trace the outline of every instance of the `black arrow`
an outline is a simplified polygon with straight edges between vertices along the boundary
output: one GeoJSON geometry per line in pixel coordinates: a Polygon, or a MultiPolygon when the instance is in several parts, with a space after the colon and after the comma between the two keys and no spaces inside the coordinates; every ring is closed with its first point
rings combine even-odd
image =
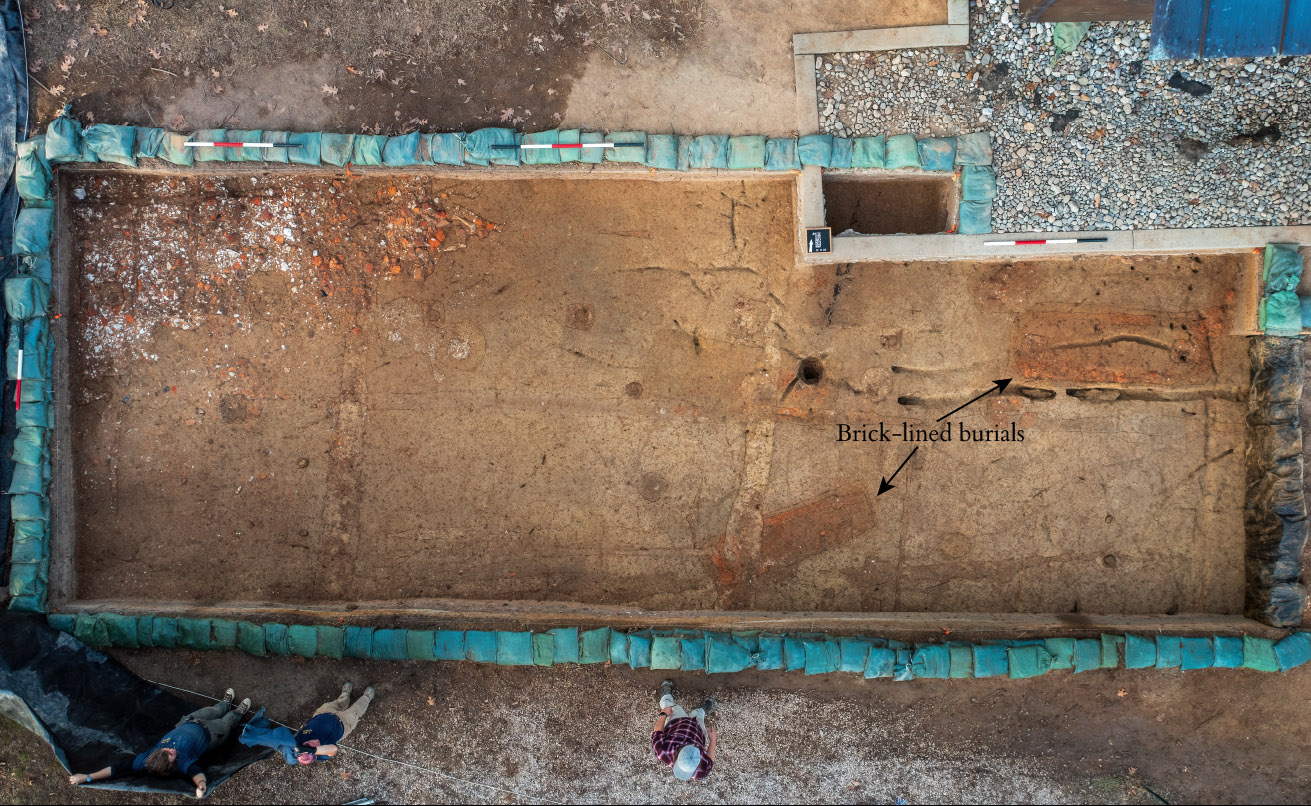
{"type": "MultiPolygon", "coordinates": [[[[892,489],[896,486],[891,484],[889,478],[883,476],[877,495],[879,496],[892,489]]],[[[909,460],[918,450],[918,446],[916,446],[894,472],[891,478],[895,479],[896,476],[909,460]]]]}
{"type": "Polygon", "coordinates": [[[989,394],[995,390],[1001,395],[1012,380],[1011,378],[994,380],[995,387],[989,389],[962,405],[944,415],[935,421],[940,422],[948,417],[989,394]]]}

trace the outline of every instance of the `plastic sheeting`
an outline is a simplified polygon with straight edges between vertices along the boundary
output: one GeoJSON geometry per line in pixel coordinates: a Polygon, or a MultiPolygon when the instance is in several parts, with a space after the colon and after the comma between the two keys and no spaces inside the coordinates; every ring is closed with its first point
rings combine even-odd
{"type": "MultiPolygon", "coordinates": [[[[172,728],[181,717],[199,707],[151,686],[100,652],[47,625],[41,616],[0,612],[0,711],[47,741],[61,765],[70,772],[95,771],[146,749],[172,728]]],[[[269,755],[271,750],[244,748],[234,740],[201,759],[211,792],[242,768],[269,755]]],[[[165,778],[141,774],[89,785],[98,789],[190,795],[195,786],[182,777],[165,778]]],[[[127,635],[116,631],[111,637],[127,635]]]]}

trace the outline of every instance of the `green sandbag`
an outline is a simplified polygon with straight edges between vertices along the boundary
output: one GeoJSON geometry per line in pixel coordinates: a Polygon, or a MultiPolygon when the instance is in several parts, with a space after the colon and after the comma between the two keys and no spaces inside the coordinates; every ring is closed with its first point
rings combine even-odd
{"type": "MultiPolygon", "coordinates": [[[[292,148],[271,148],[262,150],[260,159],[266,162],[286,164],[290,162],[290,153],[298,149],[292,148]]],[[[274,144],[288,144],[290,133],[285,131],[270,131],[266,130],[263,134],[263,142],[274,144]]]]}
{"type": "Polygon", "coordinates": [[[136,127],[133,150],[133,156],[138,159],[147,158],[159,158],[162,142],[165,132],[162,128],[152,127],[136,127]]]}
{"type": "Polygon", "coordinates": [[[728,141],[727,167],[732,170],[763,170],[765,166],[767,137],[761,135],[731,136],[728,141]]]}
{"type": "Polygon", "coordinates": [[[353,149],[350,162],[355,165],[362,166],[378,166],[382,164],[382,151],[388,138],[384,135],[361,135],[355,136],[353,149]]]}
{"type": "Polygon", "coordinates": [[[401,629],[375,629],[372,634],[370,645],[370,657],[374,660],[392,660],[397,661],[406,659],[408,650],[407,641],[407,630],[401,629]]]}
{"type": "Polygon", "coordinates": [[[783,637],[778,635],[760,635],[759,640],[759,648],[755,655],[755,665],[758,670],[779,670],[783,668],[783,637]]]}
{"type": "Polygon", "coordinates": [[[1052,667],[1052,656],[1044,647],[1033,645],[1009,647],[1007,651],[1008,674],[1011,679],[1025,679],[1043,675],[1052,667]]]}
{"type": "Polygon", "coordinates": [[[986,644],[973,646],[974,664],[974,677],[979,678],[999,676],[1008,674],[1009,668],[1008,652],[1010,648],[1003,644],[986,644]]]}
{"type": "Polygon", "coordinates": [[[251,655],[259,657],[266,656],[265,632],[262,626],[246,621],[242,621],[237,623],[237,648],[251,655]]]}
{"type": "Polygon", "coordinates": [[[1101,668],[1101,643],[1099,639],[1077,639],[1075,643],[1073,657],[1073,669],[1076,674],[1101,668]]]}
{"type": "Polygon", "coordinates": [[[82,126],[78,121],[70,116],[71,104],[66,104],[59,116],[50,125],[45,136],[45,158],[51,165],[78,161],[82,153],[82,126]]]}
{"type": "Polygon", "coordinates": [[[783,655],[785,671],[796,671],[804,669],[806,658],[803,638],[797,636],[784,636],[784,642],[783,655]]]}
{"type": "Polygon", "coordinates": [[[137,164],[134,154],[136,139],[135,126],[119,126],[107,124],[95,124],[86,128],[83,134],[84,145],[102,161],[112,162],[136,168],[137,164]]]}
{"type": "Polygon", "coordinates": [[[9,592],[12,600],[21,597],[27,598],[34,602],[44,602],[47,591],[46,566],[44,563],[36,564],[32,563],[22,564],[10,562],[9,592]]]}
{"type": "MultiPolygon", "coordinates": [[[[561,149],[550,148],[546,149],[521,149],[521,162],[526,165],[555,165],[561,162],[561,149]]],[[[521,143],[526,144],[547,144],[554,145],[560,143],[558,130],[548,130],[548,131],[524,134],[521,143]]]]}
{"type": "Polygon", "coordinates": [[[957,679],[972,678],[974,674],[973,647],[969,644],[953,644],[948,647],[949,655],[949,668],[948,677],[957,679]]]}
{"type": "Polygon", "coordinates": [[[1104,634],[1100,636],[1101,648],[1101,668],[1107,669],[1119,667],[1120,648],[1124,643],[1124,636],[1120,635],[1110,635],[1104,634]]]}
{"type": "Polygon", "coordinates": [[[1156,663],[1156,643],[1154,638],[1128,634],[1126,638],[1125,651],[1125,669],[1140,669],[1154,667],[1156,663]]]}
{"type": "Polygon", "coordinates": [[[549,631],[554,638],[554,648],[553,659],[555,663],[578,663],[580,650],[579,633],[578,628],[557,628],[549,631]]]}
{"type": "Polygon", "coordinates": [[[53,210],[49,208],[40,208],[24,206],[19,212],[14,227],[12,253],[16,255],[48,255],[52,236],[53,210]]]}
{"type": "Polygon", "coordinates": [[[997,190],[995,171],[991,166],[963,166],[961,180],[961,199],[967,201],[990,201],[996,196],[997,190]]]}
{"type": "Polygon", "coordinates": [[[433,164],[460,166],[464,164],[464,147],[465,135],[461,133],[439,133],[430,135],[427,140],[428,156],[433,164]]]}
{"type": "Polygon", "coordinates": [[[992,231],[991,215],[992,205],[991,201],[962,201],[959,206],[958,226],[957,231],[961,234],[971,235],[980,234],[986,234],[992,231]]]}
{"type": "Polygon", "coordinates": [[[1302,325],[1301,306],[1297,294],[1293,291],[1279,291],[1268,296],[1262,301],[1260,309],[1260,324],[1267,335],[1286,337],[1298,337],[1301,333],[1302,325]]]}
{"type": "Polygon", "coordinates": [[[47,622],[52,628],[71,635],[75,628],[76,616],[72,614],[63,614],[51,613],[47,615],[47,622]]]}
{"type": "Polygon", "coordinates": [[[678,166],[678,139],[676,135],[662,134],[647,135],[644,164],[650,167],[665,170],[676,170],[678,166]]]}
{"type": "Polygon", "coordinates": [[[18,612],[40,614],[45,612],[47,608],[47,601],[45,593],[33,591],[21,594],[12,594],[8,607],[11,611],[18,612]]]}
{"type": "Polygon", "coordinates": [[[44,495],[26,495],[15,495],[10,497],[11,517],[13,521],[49,521],[48,501],[44,495]]]}
{"type": "Polygon", "coordinates": [[[703,636],[694,635],[689,637],[685,636],[680,639],[680,663],[682,671],[698,671],[704,669],[707,651],[706,646],[707,639],[703,636]]]}
{"type": "Polygon", "coordinates": [[[84,613],[78,613],[76,619],[73,635],[82,642],[93,647],[109,647],[109,641],[107,625],[95,615],[84,613]]]}
{"type": "Polygon", "coordinates": [[[290,654],[289,637],[289,629],[286,625],[279,623],[264,623],[265,641],[267,652],[276,656],[286,656],[290,654]]]}
{"type": "Polygon", "coordinates": [[[813,134],[799,137],[797,151],[799,160],[804,165],[825,168],[829,167],[832,156],[833,144],[833,136],[826,134],[813,134]]]}
{"type": "Polygon", "coordinates": [[[498,631],[497,636],[496,663],[502,666],[528,666],[533,664],[532,636],[530,632],[518,632],[498,631]]]}
{"type": "Polygon", "coordinates": [[[806,658],[804,673],[810,675],[831,673],[837,671],[840,666],[840,647],[836,641],[827,640],[803,641],[806,658]]]}
{"type": "Polygon", "coordinates": [[[520,164],[518,148],[493,148],[498,145],[519,145],[519,134],[512,129],[494,127],[481,129],[468,134],[465,141],[465,162],[476,165],[485,166],[489,164],[515,166],[520,164]]]}
{"type": "Polygon", "coordinates": [[[344,167],[352,161],[354,150],[355,135],[323,132],[320,139],[321,159],[322,163],[339,167],[344,167]]]}
{"type": "Polygon", "coordinates": [[[851,168],[875,168],[880,169],[885,167],[886,141],[885,136],[857,137],[853,145],[851,168]]]}
{"type": "Polygon", "coordinates": [[[7,278],[4,283],[5,310],[11,318],[22,320],[45,315],[49,306],[50,290],[48,284],[35,277],[18,275],[7,278]]]}
{"type": "Polygon", "coordinates": [[[179,634],[178,647],[200,650],[210,649],[211,643],[211,622],[207,619],[202,619],[179,617],[177,623],[179,634]]]}
{"type": "Polygon", "coordinates": [[[286,138],[286,142],[296,144],[295,148],[286,149],[288,161],[293,164],[297,164],[317,166],[321,164],[321,148],[322,134],[318,132],[288,132],[286,138]]]}
{"type": "Polygon", "coordinates": [[[916,678],[915,668],[913,660],[914,656],[914,652],[909,649],[897,649],[894,664],[893,681],[908,681],[916,678]]]}
{"type": "Polygon", "coordinates": [[[707,170],[727,168],[728,135],[699,135],[685,139],[680,136],[679,170],[707,170]]]}
{"type": "Polygon", "coordinates": [[[1057,51],[1063,53],[1071,53],[1086,36],[1091,26],[1091,22],[1057,22],[1053,27],[1052,32],[1054,45],[1057,51]]]}
{"type": "Polygon", "coordinates": [[[317,632],[315,627],[307,625],[289,625],[287,639],[288,650],[291,655],[307,658],[314,658],[317,647],[317,632]]]}
{"type": "Polygon", "coordinates": [[[1179,636],[1171,636],[1157,635],[1156,640],[1157,657],[1155,668],[1160,669],[1166,669],[1179,668],[1182,662],[1181,643],[1179,636]]]}
{"type": "Polygon", "coordinates": [[[849,138],[834,137],[832,141],[832,148],[828,167],[832,169],[852,169],[853,151],[853,140],[849,138]]]}
{"type": "Polygon", "coordinates": [[[211,619],[212,637],[211,649],[231,650],[236,648],[238,628],[236,622],[228,619],[211,619]]]}
{"type": "Polygon", "coordinates": [[[610,628],[598,628],[580,633],[579,640],[580,645],[579,662],[585,664],[602,663],[609,659],[610,628]]]}
{"type": "Polygon", "coordinates": [[[1275,643],[1274,649],[1281,672],[1285,672],[1311,662],[1311,633],[1303,632],[1296,632],[1288,635],[1275,643]]]}
{"type": "Polygon", "coordinates": [[[140,647],[153,647],[153,624],[155,617],[151,615],[139,615],[136,619],[137,640],[140,647]]]}
{"type": "Polygon", "coordinates": [[[646,152],[646,133],[638,131],[623,131],[621,132],[611,132],[609,136],[609,142],[616,143],[634,143],[632,147],[619,147],[604,149],[606,162],[643,164],[645,160],[646,152]]]}
{"type": "Polygon", "coordinates": [[[631,669],[650,668],[651,640],[650,635],[637,634],[629,634],[628,639],[628,662],[631,669]]]}
{"type": "Polygon", "coordinates": [[[1262,278],[1266,285],[1267,293],[1282,291],[1296,291],[1302,275],[1303,263],[1296,244],[1276,244],[1272,243],[1265,246],[1262,278]]]}
{"type": "Polygon", "coordinates": [[[468,630],[466,634],[466,651],[468,660],[481,663],[496,663],[497,649],[497,633],[493,631],[468,630]]]}
{"type": "MultiPolygon", "coordinates": [[[[38,427],[49,429],[54,427],[53,418],[53,408],[48,402],[24,402],[14,418],[15,425],[20,428],[27,427],[38,427]]],[[[24,376],[37,369],[35,366],[30,371],[27,365],[27,359],[25,354],[24,365],[24,376]]],[[[19,520],[24,519],[14,515],[12,519],[19,520]]],[[[25,401],[28,396],[24,391],[25,401]]],[[[30,384],[24,383],[25,388],[30,384]]]]}
{"type": "Polygon", "coordinates": [[[27,255],[18,257],[20,273],[38,278],[49,285],[52,281],[52,264],[49,256],[35,256],[27,255]]]}
{"type": "Polygon", "coordinates": [[[893,677],[896,657],[896,651],[890,648],[872,647],[869,655],[864,673],[865,679],[882,678],[893,677]]]}
{"type": "Polygon", "coordinates": [[[737,643],[726,640],[721,636],[707,636],[707,654],[705,671],[711,674],[740,672],[752,666],[751,654],[737,643]]]}
{"type": "Polygon", "coordinates": [[[1272,640],[1248,635],[1243,635],[1243,668],[1266,672],[1279,672],[1279,664],[1272,640]]]}
{"type": "Polygon", "coordinates": [[[1213,645],[1215,657],[1214,668],[1240,668],[1243,663],[1243,642],[1240,636],[1220,636],[1213,636],[1213,645]]]}
{"type": "MultiPolygon", "coordinates": [[[[229,150],[229,161],[242,162],[257,162],[265,160],[267,149],[232,147],[229,150]]],[[[248,130],[228,129],[226,139],[231,142],[246,143],[257,143],[264,142],[264,130],[248,130]]]]}
{"type": "Polygon", "coordinates": [[[1210,637],[1184,637],[1181,641],[1181,652],[1182,662],[1180,668],[1185,671],[1194,670],[1211,669],[1214,664],[1214,649],[1210,637]]]}
{"type": "MultiPolygon", "coordinates": [[[[216,147],[206,146],[190,148],[194,155],[194,162],[224,162],[231,159],[230,152],[231,150],[225,147],[216,147]]],[[[193,132],[188,141],[197,142],[229,142],[226,129],[204,129],[193,132]]]]}
{"type": "Polygon", "coordinates": [[[176,617],[155,616],[152,621],[151,628],[151,646],[165,648],[174,648],[178,646],[179,638],[179,629],[176,617]]]}
{"type": "Polygon", "coordinates": [[[629,663],[628,642],[626,633],[611,629],[609,637],[608,648],[609,661],[616,665],[629,663]]]}
{"type": "Polygon", "coordinates": [[[12,562],[29,563],[38,563],[47,559],[49,546],[48,534],[45,521],[18,521],[11,524],[13,531],[10,558],[12,562]]]}
{"type": "MultiPolygon", "coordinates": [[[[583,163],[590,164],[600,164],[604,157],[604,149],[598,148],[581,148],[579,160],[583,163]]],[[[605,142],[602,134],[597,132],[586,132],[579,135],[578,141],[580,144],[597,143],[605,142]]]]}
{"type": "Polygon", "coordinates": [[[160,142],[158,156],[163,159],[175,165],[190,167],[194,165],[196,157],[195,148],[188,148],[184,144],[189,140],[189,136],[183,133],[165,132],[160,142]]]}
{"type": "Polygon", "coordinates": [[[771,171],[779,171],[800,170],[802,166],[797,155],[797,138],[774,138],[768,140],[766,144],[766,154],[765,169],[771,171]]]}
{"type": "Polygon", "coordinates": [[[887,137],[886,144],[885,167],[891,170],[907,168],[920,168],[918,147],[915,137],[910,134],[900,134],[887,137]]]}
{"type": "Polygon", "coordinates": [[[924,170],[938,172],[948,172],[954,170],[955,160],[955,138],[925,138],[917,141],[918,154],[920,166],[924,170]]]}
{"type": "Polygon", "coordinates": [[[367,659],[372,657],[372,640],[374,631],[374,627],[362,627],[353,625],[345,627],[345,638],[343,656],[350,658],[367,659]]]}
{"type": "Polygon", "coordinates": [[[382,152],[382,164],[394,167],[406,167],[421,164],[428,161],[420,153],[420,145],[422,141],[422,134],[416,131],[403,135],[393,136],[386,139],[382,152]]]}
{"type": "Polygon", "coordinates": [[[43,494],[46,487],[42,464],[35,465],[15,464],[6,493],[10,495],[21,494],[43,494]]]}
{"type": "Polygon", "coordinates": [[[406,652],[408,660],[419,660],[432,661],[437,659],[435,648],[435,641],[434,630],[406,630],[406,652]]]}
{"type": "Polygon", "coordinates": [[[345,631],[342,627],[323,625],[318,625],[314,627],[315,633],[315,643],[314,652],[316,656],[336,659],[340,659],[344,656],[345,631]]]}
{"type": "Polygon", "coordinates": [[[990,135],[988,132],[976,132],[956,136],[956,165],[991,165],[993,161],[993,154],[990,135]]]}
{"type": "Polygon", "coordinates": [[[838,639],[839,649],[839,671],[854,673],[860,673],[864,671],[871,645],[867,639],[842,637],[838,639]]]}
{"type": "MultiPolygon", "coordinates": [[[[567,144],[581,143],[581,132],[577,129],[565,129],[558,131],[558,143],[567,144]]],[[[582,149],[572,148],[574,149],[555,149],[558,153],[561,162],[564,163],[580,161],[582,154],[582,149]]]]}
{"type": "Polygon", "coordinates": [[[549,633],[532,633],[532,657],[533,665],[545,667],[553,666],[555,637],[549,633]]]}
{"type": "Polygon", "coordinates": [[[434,632],[433,643],[434,660],[463,660],[466,655],[465,632],[457,630],[438,630],[434,632]]]}
{"type": "Polygon", "coordinates": [[[655,636],[652,641],[651,656],[651,669],[656,670],[676,670],[681,668],[681,648],[680,639],[676,636],[669,635],[667,636],[655,636]]]}
{"type": "Polygon", "coordinates": [[[51,199],[50,189],[51,170],[45,155],[45,136],[38,136],[17,145],[17,160],[15,168],[15,185],[21,199],[29,203],[51,199]]]}

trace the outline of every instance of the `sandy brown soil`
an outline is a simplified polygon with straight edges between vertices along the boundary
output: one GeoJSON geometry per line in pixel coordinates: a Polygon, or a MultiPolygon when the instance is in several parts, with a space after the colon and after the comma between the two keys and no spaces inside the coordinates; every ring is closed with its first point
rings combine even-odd
{"type": "Polygon", "coordinates": [[[146,176],[98,172],[65,177],[76,291],[70,311],[80,597],[303,602],[452,596],[634,604],[657,609],[886,610],[1078,612],[1239,612],[1242,586],[1241,471],[1246,360],[1241,340],[1226,335],[1235,258],[1025,263],[793,267],[789,180],[502,179],[478,181],[406,176],[146,176]],[[886,497],[875,492],[910,451],[903,443],[838,443],[838,427],[942,428],[933,421],[1000,378],[1017,377],[1014,387],[950,419],[951,444],[924,443],[886,497]],[[812,384],[799,374],[803,358],[816,366],[812,384]]]}
{"type": "MultiPolygon", "coordinates": [[[[658,675],[607,667],[512,670],[468,664],[411,664],[254,659],[237,653],[157,651],[118,654],[139,675],[200,691],[217,692],[231,684],[287,723],[303,719],[345,679],[376,684],[381,694],[347,745],[492,786],[562,802],[773,802],[880,803],[1014,802],[1021,803],[1301,803],[1311,784],[1301,703],[1311,695],[1311,675],[1172,671],[1061,673],[1029,681],[863,681],[846,675],[800,678],[775,674],[678,677],[682,701],[694,703],[708,692],[720,699],[720,756],[714,774],[704,784],[682,785],[650,758],[647,744],[658,675]]],[[[216,802],[340,803],[366,796],[381,802],[536,802],[346,752],[330,766],[294,770],[273,759],[247,769],[210,796],[216,802]]],[[[0,802],[163,803],[165,798],[70,790],[44,744],[4,722],[0,737],[0,802]]]]}

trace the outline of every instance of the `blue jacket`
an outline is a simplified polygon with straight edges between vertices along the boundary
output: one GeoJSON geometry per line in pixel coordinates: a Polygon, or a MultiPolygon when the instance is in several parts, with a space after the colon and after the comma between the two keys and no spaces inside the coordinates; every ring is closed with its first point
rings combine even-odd
{"type": "Polygon", "coordinates": [[[294,734],[289,728],[275,725],[263,716],[264,710],[262,707],[245,726],[239,738],[240,743],[246,746],[260,746],[272,748],[281,752],[286,763],[293,765],[297,764],[296,743],[294,734]]]}

